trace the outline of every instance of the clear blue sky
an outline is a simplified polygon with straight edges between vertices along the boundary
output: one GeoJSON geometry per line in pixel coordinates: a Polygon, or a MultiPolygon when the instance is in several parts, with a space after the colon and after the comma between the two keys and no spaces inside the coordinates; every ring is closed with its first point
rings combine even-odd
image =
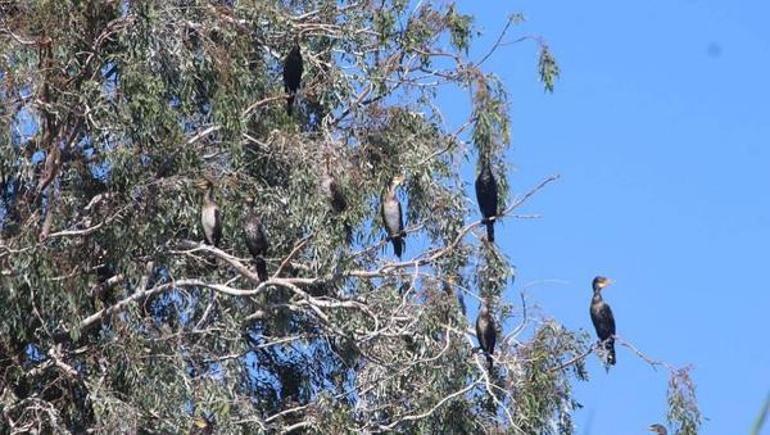
{"type": "MultiPolygon", "coordinates": [[[[553,95],[545,94],[537,82],[535,44],[525,43],[507,47],[484,65],[486,70],[498,73],[512,94],[513,138],[511,180],[516,193],[521,193],[548,174],[561,173],[563,178],[531,201],[524,211],[544,215],[539,221],[507,220],[497,232],[500,245],[519,267],[515,290],[531,283],[530,299],[569,327],[593,330],[588,314],[591,277],[603,273],[619,282],[605,294],[615,313],[619,333],[651,356],[678,365],[693,364],[698,396],[705,418],[702,434],[747,434],[770,387],[770,292],[768,286],[770,231],[770,31],[767,26],[770,4],[759,1],[674,0],[562,2],[540,0],[513,2],[460,2],[461,11],[477,15],[476,23],[485,33],[474,51],[481,54],[496,36],[508,12],[523,11],[529,20],[510,35],[539,34],[547,39],[561,66],[562,76],[553,95]],[[537,282],[553,279],[562,280],[562,284],[537,282]]],[[[578,432],[596,435],[643,434],[650,423],[665,421],[666,372],[656,372],[625,348],[619,348],[618,365],[606,374],[592,355],[589,365],[591,382],[577,385],[577,397],[585,406],[576,417],[578,432]]],[[[451,103],[442,105],[457,116],[468,107],[452,109],[451,103]]]]}

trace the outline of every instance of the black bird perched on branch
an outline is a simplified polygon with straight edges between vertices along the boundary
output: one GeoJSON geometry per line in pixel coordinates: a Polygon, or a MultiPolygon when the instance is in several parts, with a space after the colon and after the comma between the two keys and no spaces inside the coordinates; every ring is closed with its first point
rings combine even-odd
{"type": "Polygon", "coordinates": [[[475,187],[477,199],[481,213],[483,217],[483,221],[486,225],[487,233],[487,238],[490,242],[494,242],[494,220],[497,214],[498,197],[497,182],[492,172],[488,159],[484,158],[481,163],[481,168],[478,176],[475,182],[475,187]]]}
{"type": "Polygon", "coordinates": [[[255,201],[250,198],[247,202],[251,207],[250,212],[246,215],[243,226],[244,238],[249,251],[254,258],[258,277],[262,282],[268,279],[266,263],[264,257],[269,246],[268,240],[260,216],[254,208],[255,201]]]}
{"type": "Polygon", "coordinates": [[[616,361],[614,342],[614,337],[616,330],[614,317],[609,305],[602,298],[601,291],[613,282],[609,279],[602,276],[598,276],[594,278],[592,285],[593,287],[593,295],[590,308],[590,315],[598,336],[605,349],[608,353],[607,362],[610,365],[615,365],[616,361]]]}
{"type": "Polygon", "coordinates": [[[283,77],[284,89],[287,94],[287,104],[286,109],[288,114],[291,115],[296,93],[301,84],[301,79],[303,71],[303,61],[298,38],[297,38],[292,49],[286,57],[284,61],[283,77]]]}
{"type": "Polygon", "coordinates": [[[204,194],[201,211],[201,223],[206,243],[213,246],[218,247],[222,236],[222,218],[220,210],[214,200],[214,184],[212,180],[207,177],[202,181],[198,182],[197,188],[204,190],[204,194]]]}
{"type": "Polygon", "coordinates": [[[400,259],[405,247],[403,218],[401,205],[396,196],[396,190],[400,184],[405,180],[401,174],[393,178],[383,195],[381,203],[381,211],[382,219],[388,233],[388,237],[391,241],[393,245],[395,255],[400,259]]]}
{"type": "Polygon", "coordinates": [[[658,435],[666,435],[668,434],[667,430],[663,425],[659,424],[656,423],[649,426],[649,431],[652,432],[656,433],[658,435]]]}
{"type": "Polygon", "coordinates": [[[477,337],[480,347],[486,354],[488,371],[492,371],[493,359],[492,357],[496,341],[496,330],[495,321],[489,310],[489,301],[485,297],[480,304],[478,316],[476,320],[476,331],[477,337]]]}

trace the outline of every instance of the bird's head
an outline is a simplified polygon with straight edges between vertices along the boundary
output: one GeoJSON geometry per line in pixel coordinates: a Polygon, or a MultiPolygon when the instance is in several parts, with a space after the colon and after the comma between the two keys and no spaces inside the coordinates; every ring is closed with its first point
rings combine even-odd
{"type": "Polygon", "coordinates": [[[490,308],[491,302],[490,296],[483,294],[480,297],[479,313],[488,313],[490,312],[490,308]]]}
{"type": "Polygon", "coordinates": [[[394,189],[398,187],[400,185],[405,181],[405,177],[403,174],[399,174],[395,176],[394,176],[391,181],[391,187],[394,189]]]}
{"type": "Polygon", "coordinates": [[[487,172],[491,173],[492,171],[492,166],[491,161],[487,158],[482,158],[479,162],[479,168],[480,172],[487,172]]]}
{"type": "Polygon", "coordinates": [[[648,430],[655,433],[659,435],[667,435],[667,430],[663,425],[659,424],[656,423],[649,426],[648,430]]]}
{"type": "Polygon", "coordinates": [[[329,196],[333,195],[332,191],[333,187],[336,183],[334,176],[328,173],[324,173],[321,177],[320,182],[320,186],[324,194],[329,196]]]}
{"type": "Polygon", "coordinates": [[[596,276],[594,279],[592,284],[593,286],[594,291],[600,291],[605,288],[612,284],[612,280],[606,277],[602,276],[596,276]]]}

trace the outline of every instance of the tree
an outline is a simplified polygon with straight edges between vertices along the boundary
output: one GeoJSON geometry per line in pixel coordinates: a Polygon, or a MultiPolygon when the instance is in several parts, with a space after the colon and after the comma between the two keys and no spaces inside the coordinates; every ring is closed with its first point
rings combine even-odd
{"type": "MultiPolygon", "coordinates": [[[[0,307],[0,381],[3,432],[94,432],[109,433],[349,431],[571,433],[571,416],[578,405],[571,394],[572,381],[588,379],[583,360],[595,347],[587,333],[568,330],[555,321],[531,322],[524,305],[500,297],[513,283],[513,269],[502,248],[484,240],[484,222],[468,218],[477,212],[459,168],[463,159],[483,155],[491,162],[501,195],[498,219],[504,219],[556,177],[549,177],[520,196],[509,195],[503,153],[510,142],[507,92],[493,74],[483,71],[484,61],[500,48],[499,42],[480,60],[467,55],[474,36],[473,19],[444,2],[368,1],[37,1],[0,1],[0,135],[0,307]],[[499,320],[518,316],[520,326],[498,337],[494,369],[489,374],[458,296],[468,298],[488,297],[499,320]],[[404,215],[407,247],[403,262],[390,255],[378,205],[385,186],[399,175],[406,179],[398,192],[404,215]],[[217,247],[202,243],[200,186],[211,180],[222,223],[222,238],[217,247]],[[260,281],[242,231],[253,203],[269,243],[264,254],[269,279],[260,281]],[[435,97],[441,88],[457,87],[470,95],[467,121],[448,132],[435,97]],[[304,71],[292,112],[287,114],[281,67],[297,40],[300,44],[304,71]]],[[[676,383],[672,420],[677,421],[677,406],[689,409],[686,434],[696,430],[700,420],[689,381],[676,383]]],[[[551,92],[560,70],[543,40],[524,38],[540,45],[538,68],[544,87],[551,92]]],[[[511,15],[498,42],[522,19],[511,15]]]]}

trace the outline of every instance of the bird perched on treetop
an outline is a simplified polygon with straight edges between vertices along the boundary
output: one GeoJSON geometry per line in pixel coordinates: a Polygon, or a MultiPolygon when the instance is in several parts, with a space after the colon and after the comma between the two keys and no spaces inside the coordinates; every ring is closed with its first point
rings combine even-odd
{"type": "Polygon", "coordinates": [[[602,298],[601,291],[613,282],[609,279],[602,276],[598,276],[594,278],[592,285],[593,287],[593,295],[590,308],[590,315],[598,336],[608,354],[607,360],[607,364],[611,365],[615,365],[616,361],[614,342],[614,337],[616,330],[614,317],[609,305],[602,298]]]}
{"type": "Polygon", "coordinates": [[[253,198],[248,198],[247,203],[251,208],[245,217],[243,225],[244,239],[248,249],[254,259],[258,276],[261,282],[268,279],[266,263],[264,257],[269,247],[269,243],[259,214],[255,209],[255,202],[253,198]]]}
{"type": "Polygon", "coordinates": [[[301,79],[303,72],[303,61],[299,44],[299,37],[295,38],[294,46],[286,57],[284,61],[283,77],[284,89],[287,94],[287,104],[286,109],[288,114],[291,115],[296,93],[301,84],[301,79]]]}
{"type": "Polygon", "coordinates": [[[199,189],[204,190],[201,212],[201,223],[206,243],[213,246],[218,247],[222,236],[222,218],[220,210],[214,200],[214,181],[208,177],[204,177],[204,179],[195,184],[199,189]]]}
{"type": "Polygon", "coordinates": [[[487,233],[487,238],[490,242],[494,242],[494,220],[497,215],[498,196],[497,183],[490,166],[488,158],[483,158],[481,162],[481,168],[475,183],[475,187],[477,199],[481,213],[483,217],[483,221],[486,225],[487,233]]]}
{"type": "Polygon", "coordinates": [[[396,196],[396,190],[400,184],[404,181],[404,176],[399,175],[392,178],[382,197],[381,206],[381,215],[390,240],[392,242],[395,255],[400,259],[405,247],[403,218],[401,205],[396,196]]]}
{"type": "Polygon", "coordinates": [[[481,349],[485,352],[487,361],[487,367],[490,372],[492,370],[494,349],[496,341],[496,334],[497,334],[495,321],[490,312],[489,305],[489,301],[485,296],[481,302],[477,319],[476,320],[476,332],[478,341],[481,349]]]}

